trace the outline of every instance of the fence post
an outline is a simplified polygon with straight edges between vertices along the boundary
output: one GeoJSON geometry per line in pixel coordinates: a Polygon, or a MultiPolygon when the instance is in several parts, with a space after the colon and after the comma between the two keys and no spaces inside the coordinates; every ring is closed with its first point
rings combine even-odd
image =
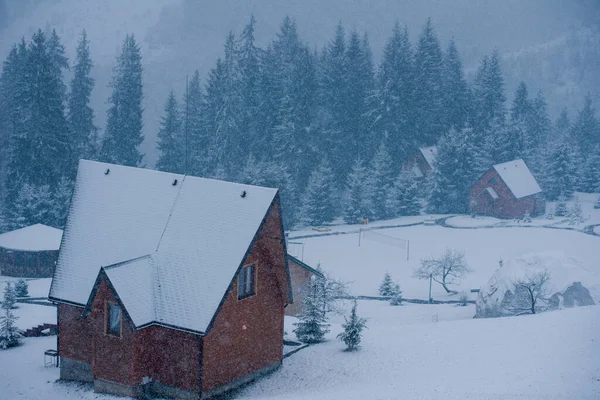
{"type": "Polygon", "coordinates": [[[432,301],[431,291],[432,287],[432,274],[430,274],[430,278],[429,293],[429,302],[431,305],[432,301]]]}
{"type": "Polygon", "coordinates": [[[358,239],[358,247],[360,247],[361,242],[361,238],[362,228],[363,227],[359,228],[358,239]]]}

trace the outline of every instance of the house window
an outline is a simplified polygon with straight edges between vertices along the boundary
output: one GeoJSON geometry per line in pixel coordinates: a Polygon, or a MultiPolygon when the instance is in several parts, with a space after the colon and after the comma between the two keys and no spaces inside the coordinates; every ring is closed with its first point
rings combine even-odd
{"type": "Polygon", "coordinates": [[[108,304],[107,321],[107,334],[114,336],[121,337],[121,309],[118,305],[112,304],[108,304]]]}
{"type": "Polygon", "coordinates": [[[488,181],[489,184],[492,185],[496,185],[498,183],[495,177],[491,177],[488,181]]]}
{"type": "Polygon", "coordinates": [[[246,298],[255,294],[255,283],[256,267],[253,263],[252,265],[245,266],[240,270],[238,278],[238,299],[246,298]]]}

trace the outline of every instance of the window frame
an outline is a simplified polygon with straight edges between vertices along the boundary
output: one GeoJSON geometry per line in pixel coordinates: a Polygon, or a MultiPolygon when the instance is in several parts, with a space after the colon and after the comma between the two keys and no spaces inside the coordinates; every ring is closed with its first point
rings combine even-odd
{"type": "Polygon", "coordinates": [[[240,270],[238,274],[237,281],[237,297],[238,301],[241,301],[253,297],[257,294],[257,271],[258,263],[250,263],[243,266],[240,270]],[[249,275],[252,279],[252,286],[250,291],[246,290],[248,286],[247,281],[249,275]],[[241,288],[243,284],[244,290],[242,293],[241,288]],[[249,273],[246,271],[252,271],[249,273]]]}
{"type": "Polygon", "coordinates": [[[105,301],[105,311],[104,332],[105,336],[108,336],[121,339],[122,338],[123,322],[123,310],[121,306],[117,303],[112,301],[105,301]],[[117,307],[119,310],[119,330],[118,334],[114,331],[110,329],[110,317],[111,317],[110,313],[111,307],[117,307]]]}

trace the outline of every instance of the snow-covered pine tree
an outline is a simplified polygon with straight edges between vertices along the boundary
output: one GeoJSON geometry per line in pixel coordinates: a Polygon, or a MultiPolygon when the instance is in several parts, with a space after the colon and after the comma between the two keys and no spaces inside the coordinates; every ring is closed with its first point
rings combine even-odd
{"type": "Polygon", "coordinates": [[[345,317],[345,323],[343,324],[344,332],[340,333],[337,337],[346,344],[348,352],[355,350],[359,347],[362,337],[362,331],[366,328],[366,324],[367,320],[361,317],[358,317],[356,312],[357,306],[357,302],[355,299],[353,305],[349,319],[345,317]]]}
{"type": "Polygon", "coordinates": [[[386,202],[387,214],[392,217],[415,215],[419,215],[420,213],[421,206],[419,198],[419,190],[416,178],[412,172],[410,171],[403,170],[390,187],[386,197],[386,202]]]}
{"type": "MultiPolygon", "coordinates": [[[[560,198],[568,199],[572,196],[575,186],[575,166],[571,149],[565,140],[557,140],[554,144],[553,148],[548,152],[546,163],[545,186],[545,195],[547,200],[556,200],[560,198]]],[[[560,216],[558,206],[555,215],[560,216]]]]}
{"type": "Polygon", "coordinates": [[[349,224],[354,224],[358,223],[363,219],[368,219],[372,217],[373,213],[373,189],[372,180],[368,175],[363,161],[359,156],[355,161],[349,174],[347,180],[345,196],[345,203],[343,211],[343,217],[345,222],[349,224]]]}
{"type": "Polygon", "coordinates": [[[18,318],[9,310],[11,309],[6,309],[4,315],[0,316],[0,348],[6,349],[10,347],[18,346],[21,342],[22,334],[20,330],[15,326],[15,322],[18,318]]]}
{"type": "Polygon", "coordinates": [[[379,294],[382,296],[394,297],[401,293],[399,285],[393,282],[390,273],[386,272],[382,281],[379,287],[379,294]]]}
{"type": "Polygon", "coordinates": [[[558,197],[557,202],[556,208],[553,215],[561,217],[567,216],[568,212],[568,210],[565,197],[561,195],[561,196],[558,197]]]}
{"type": "Polygon", "coordinates": [[[504,87],[504,80],[502,76],[498,51],[495,49],[491,56],[485,56],[482,61],[478,69],[474,84],[473,93],[473,98],[475,106],[473,117],[471,125],[476,132],[483,132],[489,128],[494,120],[504,122],[506,113],[505,108],[506,97],[504,87]]]}
{"type": "Polygon", "coordinates": [[[94,79],[90,76],[92,67],[90,52],[86,31],[84,30],[79,40],[76,52],[76,59],[74,67],[74,74],[71,84],[71,89],[68,99],[68,122],[72,133],[76,155],[77,159],[96,159],[98,155],[98,129],[94,124],[94,112],[90,105],[90,99],[92,91],[94,87],[94,79]]]}
{"type": "Polygon", "coordinates": [[[334,194],[336,186],[333,173],[326,158],[320,164],[311,174],[304,194],[302,197],[302,202],[299,213],[299,219],[302,224],[314,226],[332,222],[338,214],[339,207],[338,202],[334,194]]]}
{"type": "Polygon", "coordinates": [[[62,229],[63,229],[66,223],[68,213],[72,194],[74,187],[74,180],[68,177],[63,176],[58,183],[54,191],[52,198],[53,203],[49,210],[51,213],[52,219],[49,225],[62,229]]]}
{"type": "Polygon", "coordinates": [[[600,124],[595,115],[595,108],[593,107],[590,95],[586,95],[583,107],[579,113],[577,119],[573,122],[572,131],[573,137],[577,142],[584,158],[590,152],[595,149],[596,146],[600,144],[600,124]]]}
{"type": "Polygon", "coordinates": [[[392,157],[394,171],[397,170],[400,166],[416,148],[417,143],[414,134],[414,59],[407,28],[402,28],[396,20],[392,35],[386,43],[381,63],[378,71],[376,89],[368,98],[368,115],[371,127],[376,137],[388,139],[389,147],[388,151],[392,157]]]}
{"type": "Polygon", "coordinates": [[[525,82],[521,81],[518,86],[516,90],[515,95],[510,111],[510,116],[512,121],[519,121],[523,122],[527,121],[530,117],[532,110],[532,102],[530,101],[527,86],[525,82]]]}
{"type": "Polygon", "coordinates": [[[15,284],[14,289],[16,298],[17,297],[27,297],[29,296],[28,289],[28,285],[26,280],[24,279],[19,279],[15,284]]]}
{"type": "Polygon", "coordinates": [[[165,114],[162,118],[159,131],[157,137],[157,146],[159,153],[159,157],[156,164],[156,169],[163,171],[175,173],[184,173],[186,152],[185,145],[185,139],[182,130],[182,125],[179,106],[175,94],[171,91],[165,104],[164,110],[165,114]]]}
{"type": "Polygon", "coordinates": [[[434,145],[445,131],[445,127],[439,117],[443,114],[443,87],[442,72],[443,68],[442,53],[431,19],[428,18],[419,38],[415,54],[415,67],[414,71],[415,81],[414,103],[415,119],[415,132],[420,136],[416,139],[420,144],[434,145]]]}
{"type": "Polygon", "coordinates": [[[185,131],[185,126],[187,121],[188,147],[188,174],[195,176],[207,176],[210,169],[208,162],[209,158],[208,155],[209,139],[206,132],[204,101],[204,95],[198,70],[195,70],[194,74],[189,82],[186,94],[184,95],[183,104],[181,112],[183,123],[182,129],[185,131]]]}
{"type": "Polygon", "coordinates": [[[600,193],[600,145],[598,145],[589,152],[587,158],[582,165],[583,171],[580,172],[581,177],[578,183],[578,187],[581,191],[589,193],[600,193]]]}
{"type": "Polygon", "coordinates": [[[6,281],[3,295],[3,299],[1,304],[1,308],[5,310],[8,310],[13,309],[16,302],[16,295],[15,290],[11,282],[7,282],[6,281]]]}
{"type": "Polygon", "coordinates": [[[325,295],[321,279],[312,279],[306,293],[303,303],[302,310],[298,316],[299,322],[293,324],[296,328],[294,332],[299,340],[306,343],[315,343],[323,341],[324,337],[329,331],[329,324],[327,324],[327,315],[323,309],[324,299],[325,295]]]}
{"type": "Polygon", "coordinates": [[[386,142],[382,141],[371,162],[369,174],[369,178],[371,181],[373,192],[372,205],[373,219],[380,220],[389,218],[387,203],[387,197],[394,180],[392,165],[392,159],[388,151],[386,142]]]}
{"type": "Polygon", "coordinates": [[[472,105],[471,94],[464,75],[463,66],[455,42],[452,38],[444,55],[442,77],[443,77],[444,115],[445,122],[444,131],[447,131],[451,129],[460,130],[466,126],[472,105]]]}
{"type": "Polygon", "coordinates": [[[54,197],[49,185],[42,185],[38,186],[26,183],[20,189],[12,206],[7,210],[8,226],[10,230],[21,228],[33,224],[40,223],[52,226],[59,226],[56,222],[56,209],[53,208],[58,205],[54,201],[54,197]]]}
{"type": "Polygon", "coordinates": [[[107,162],[129,166],[140,166],[144,155],[139,151],[139,147],[143,140],[142,125],[142,115],[143,111],[142,104],[142,69],[140,48],[136,42],[134,35],[127,35],[122,46],[121,53],[117,58],[117,65],[114,70],[113,79],[111,83],[112,93],[109,99],[110,106],[108,112],[107,124],[101,147],[101,160],[107,162]]]}
{"type": "Polygon", "coordinates": [[[443,136],[438,145],[438,152],[436,158],[436,167],[432,179],[432,188],[428,200],[427,210],[431,213],[466,213],[468,206],[468,190],[477,177],[475,153],[472,144],[472,129],[466,128],[459,132],[453,130],[443,136]]]}

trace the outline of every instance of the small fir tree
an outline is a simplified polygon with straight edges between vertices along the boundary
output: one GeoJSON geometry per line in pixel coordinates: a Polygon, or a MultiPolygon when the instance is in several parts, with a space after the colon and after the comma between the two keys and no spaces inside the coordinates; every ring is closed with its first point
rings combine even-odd
{"type": "Polygon", "coordinates": [[[317,169],[312,172],[308,180],[308,184],[302,202],[299,213],[300,215],[300,222],[306,225],[319,225],[333,221],[338,211],[334,191],[335,182],[333,173],[327,160],[323,160],[317,169]]]}
{"type": "Polygon", "coordinates": [[[568,211],[566,203],[564,196],[560,196],[558,199],[554,213],[555,216],[563,217],[567,215],[568,211]]]}
{"type": "Polygon", "coordinates": [[[16,283],[14,287],[14,292],[15,290],[16,297],[28,297],[29,295],[28,290],[28,286],[27,282],[23,279],[19,279],[16,283]]]}
{"type": "Polygon", "coordinates": [[[386,198],[386,202],[387,212],[389,216],[394,217],[400,216],[419,215],[420,213],[421,205],[419,199],[419,191],[414,174],[409,171],[402,171],[398,177],[389,188],[386,198]]]}
{"type": "Polygon", "coordinates": [[[299,340],[306,343],[317,343],[323,341],[324,337],[329,331],[329,324],[326,323],[327,316],[323,309],[324,295],[320,279],[312,279],[308,289],[307,294],[303,301],[303,307],[301,312],[298,317],[300,322],[294,324],[296,328],[294,332],[299,340]]]}
{"type": "Polygon", "coordinates": [[[346,223],[351,224],[358,223],[362,217],[366,219],[372,217],[372,199],[373,193],[371,180],[368,175],[362,159],[359,157],[354,164],[348,178],[346,190],[346,203],[343,216],[346,223]]]}
{"type": "Polygon", "coordinates": [[[337,337],[347,345],[346,351],[353,351],[357,349],[360,344],[362,336],[362,331],[366,328],[366,324],[367,320],[361,317],[358,317],[356,312],[357,306],[357,301],[355,300],[351,311],[350,318],[345,318],[345,323],[343,324],[344,332],[340,333],[337,337]]]}
{"type": "Polygon", "coordinates": [[[576,199],[575,201],[572,205],[568,210],[568,212],[567,216],[569,221],[569,225],[576,225],[581,223],[585,221],[584,220],[580,203],[576,199]]]}
{"type": "Polygon", "coordinates": [[[9,310],[11,309],[5,309],[5,315],[0,317],[0,348],[5,349],[11,347],[18,346],[21,342],[22,334],[20,330],[15,326],[15,322],[18,318],[9,310]]]}
{"type": "Polygon", "coordinates": [[[1,307],[6,310],[9,310],[13,308],[16,302],[16,294],[13,286],[11,282],[6,282],[4,291],[3,300],[1,304],[1,307]]]}
{"type": "Polygon", "coordinates": [[[384,278],[379,287],[379,294],[382,296],[393,297],[397,295],[400,291],[399,285],[393,282],[390,274],[386,272],[384,278]]]}

